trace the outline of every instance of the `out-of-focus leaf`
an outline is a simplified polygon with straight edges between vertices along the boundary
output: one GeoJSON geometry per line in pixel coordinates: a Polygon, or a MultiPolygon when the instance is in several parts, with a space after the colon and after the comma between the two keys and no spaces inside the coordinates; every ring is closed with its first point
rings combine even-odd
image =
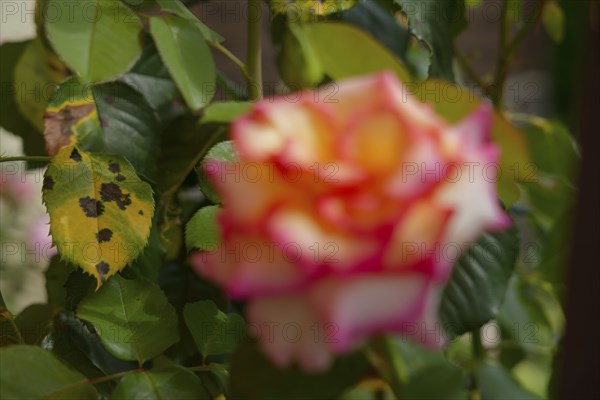
{"type": "Polygon", "coordinates": [[[205,251],[210,251],[215,249],[219,242],[220,238],[220,230],[216,220],[220,209],[220,206],[207,206],[199,210],[186,225],[186,248],[190,251],[194,249],[205,251]]]}
{"type": "Polygon", "coordinates": [[[177,319],[175,312],[158,286],[148,280],[138,279],[129,280],[116,276],[108,281],[101,289],[81,302],[77,310],[78,317],[92,323],[106,349],[116,357],[125,360],[149,360],[161,353],[178,340],[177,319]]]}
{"type": "Polygon", "coordinates": [[[72,145],[63,148],[52,160],[44,176],[43,199],[51,219],[50,231],[61,256],[68,261],[81,267],[86,272],[96,278],[98,287],[128,264],[135,260],[147,243],[154,211],[154,203],[151,186],[140,180],[131,165],[122,157],[97,153],[90,154],[72,145]]]}
{"type": "Polygon", "coordinates": [[[499,365],[490,363],[486,363],[479,366],[476,371],[476,375],[481,395],[483,399],[498,400],[525,400],[535,399],[539,398],[520,387],[516,381],[499,365]]]}
{"type": "Polygon", "coordinates": [[[554,0],[545,2],[542,14],[542,21],[547,32],[552,39],[557,43],[561,43],[564,37],[565,23],[565,17],[564,12],[558,1],[554,0]]]}
{"type": "Polygon", "coordinates": [[[444,363],[434,364],[420,371],[411,378],[408,384],[402,388],[402,398],[407,400],[412,399],[416,400],[425,399],[438,400],[455,399],[467,399],[467,394],[465,388],[465,374],[462,369],[447,362],[444,363]]]}
{"type": "Polygon", "coordinates": [[[35,126],[37,131],[42,131],[44,127],[44,116],[48,102],[51,98],[58,84],[67,76],[63,65],[55,56],[45,49],[40,39],[36,39],[28,43],[15,68],[14,73],[16,93],[16,102],[22,114],[35,126]]]}
{"type": "Polygon", "coordinates": [[[0,58],[2,61],[2,68],[0,68],[0,84],[3,92],[2,101],[2,112],[0,112],[0,126],[23,138],[24,153],[28,155],[37,155],[44,154],[44,141],[40,130],[36,129],[21,113],[16,101],[17,93],[17,88],[15,75],[17,63],[27,47],[32,41],[12,43],[5,43],[0,46],[0,58]]]}
{"type": "Polygon", "coordinates": [[[378,72],[387,68],[396,73],[402,82],[410,82],[410,75],[406,68],[395,56],[368,34],[350,25],[341,23],[321,22],[307,25],[303,28],[309,41],[314,49],[324,72],[334,80],[339,80],[344,78],[378,72]]]}
{"type": "Polygon", "coordinates": [[[149,371],[126,375],[120,382],[112,394],[110,399],[117,400],[135,400],[140,399],[149,400],[154,399],[158,400],[165,399],[186,399],[211,400],[211,399],[199,378],[191,371],[166,359],[162,358],[154,362],[154,367],[149,371]]]}
{"type": "Polygon", "coordinates": [[[284,83],[293,91],[297,91],[304,88],[311,88],[318,85],[323,79],[325,73],[315,49],[313,45],[307,36],[305,31],[298,22],[290,20],[286,23],[282,33],[281,48],[278,54],[277,61],[279,73],[284,83]]]}
{"type": "Polygon", "coordinates": [[[202,32],[198,28],[195,22],[176,16],[150,17],[150,31],[155,41],[160,54],[188,105],[191,109],[196,111],[201,109],[209,103],[215,92],[216,72],[212,56],[202,32]]]}
{"type": "Polygon", "coordinates": [[[244,342],[239,346],[233,357],[230,370],[231,376],[232,398],[242,398],[250,400],[269,399],[331,399],[336,398],[366,374],[369,369],[369,363],[362,353],[340,356],[327,372],[319,374],[307,374],[302,372],[296,367],[281,369],[270,363],[261,352],[256,344],[251,342],[244,342]]]}
{"type": "Polygon", "coordinates": [[[226,314],[219,310],[213,301],[198,301],[200,302],[190,303],[184,307],[183,314],[187,325],[203,357],[228,354],[232,353],[238,343],[242,339],[246,338],[246,332],[244,320],[239,314],[233,313],[226,314]]]}
{"type": "Polygon", "coordinates": [[[416,36],[427,43],[431,50],[431,57],[430,76],[444,79],[450,81],[454,81],[453,64],[454,53],[453,48],[453,37],[466,28],[467,24],[464,7],[464,0],[450,0],[446,1],[430,0],[394,0],[401,6],[409,21],[409,27],[416,36]]]}
{"type": "Polygon", "coordinates": [[[220,124],[228,124],[232,122],[237,118],[245,114],[250,110],[252,103],[248,102],[216,102],[207,106],[200,122],[203,124],[213,123],[220,124]]]}
{"type": "MultiPolygon", "coordinates": [[[[341,13],[340,18],[344,21],[361,29],[369,33],[380,43],[407,64],[406,54],[410,38],[408,30],[401,26],[393,15],[385,10],[374,0],[367,0],[358,3],[355,7],[341,13]]],[[[389,0],[385,0],[390,3],[389,0]]]]}
{"type": "Polygon", "coordinates": [[[121,79],[142,94],[148,103],[156,112],[159,118],[159,123],[163,126],[184,113],[186,109],[178,89],[171,77],[158,52],[155,45],[152,40],[148,38],[141,57],[131,70],[124,75],[121,79]]]}
{"type": "Polygon", "coordinates": [[[5,399],[30,399],[49,398],[74,399],[78,400],[87,399],[97,399],[98,394],[93,385],[85,383],[86,377],[67,367],[59,361],[49,352],[37,346],[17,345],[0,349],[0,398],[5,399]]]}
{"type": "Polygon", "coordinates": [[[59,0],[46,0],[45,26],[48,37],[54,48],[70,68],[77,72],[84,81],[93,83],[109,80],[119,76],[126,72],[140,56],[142,49],[139,36],[142,30],[142,24],[136,14],[120,1],[116,0],[83,0],[77,3],[70,3],[59,0]]]}
{"type": "Polygon", "coordinates": [[[238,156],[232,141],[223,141],[212,147],[208,152],[202,161],[200,167],[197,171],[201,189],[205,196],[214,203],[220,203],[221,201],[219,194],[213,189],[213,182],[210,180],[217,179],[221,179],[221,177],[215,175],[215,169],[211,167],[211,163],[230,162],[235,162],[238,158],[238,156]]]}
{"type": "Polygon", "coordinates": [[[198,19],[180,0],[156,0],[160,7],[162,12],[167,13],[171,13],[195,23],[193,24],[199,29],[206,40],[210,42],[217,43],[223,42],[224,38],[209,28],[198,19]]]}
{"type": "Polygon", "coordinates": [[[478,328],[493,318],[498,313],[507,288],[508,283],[514,269],[519,251],[519,238],[517,230],[514,228],[494,234],[484,234],[478,242],[470,248],[454,267],[450,280],[444,290],[439,311],[441,320],[447,332],[453,335],[459,335],[468,331],[478,328]]]}
{"type": "Polygon", "coordinates": [[[318,15],[323,16],[340,12],[348,9],[354,6],[359,0],[269,0],[270,8],[276,13],[284,13],[291,14],[294,16],[299,16],[304,15],[306,19],[313,15],[318,15]]]}
{"type": "Polygon", "coordinates": [[[136,275],[143,277],[151,281],[155,282],[159,275],[159,271],[165,260],[166,251],[160,239],[159,229],[156,223],[153,223],[148,240],[148,244],[135,262],[131,265],[131,269],[135,272],[136,275]]]}

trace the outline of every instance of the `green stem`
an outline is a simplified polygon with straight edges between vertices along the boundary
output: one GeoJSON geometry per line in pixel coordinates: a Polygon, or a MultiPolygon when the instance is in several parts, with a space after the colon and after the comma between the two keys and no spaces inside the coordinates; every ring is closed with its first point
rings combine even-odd
{"type": "Polygon", "coordinates": [[[130,374],[145,372],[141,369],[135,369],[121,372],[109,375],[99,377],[85,380],[79,382],[62,388],[43,397],[43,399],[56,399],[63,398],[65,394],[76,388],[87,385],[93,385],[112,380],[117,379],[130,374]]]}
{"type": "Polygon", "coordinates": [[[220,52],[236,65],[240,70],[245,79],[249,81],[252,79],[248,72],[245,64],[237,57],[230,51],[219,43],[215,42],[208,42],[209,45],[215,49],[220,52]]]}
{"type": "Polygon", "coordinates": [[[481,335],[480,330],[481,329],[477,328],[471,331],[472,337],[472,341],[473,355],[475,359],[475,360],[479,360],[485,357],[485,349],[482,344],[481,341],[481,335]]]}
{"type": "Polygon", "coordinates": [[[246,68],[250,78],[248,82],[248,93],[250,100],[259,100],[263,97],[262,84],[262,53],[261,44],[262,22],[262,0],[248,0],[248,21],[247,19],[248,27],[247,56],[246,68]]]}
{"type": "Polygon", "coordinates": [[[45,156],[17,156],[13,157],[0,157],[0,163],[3,162],[28,161],[29,162],[49,162],[52,158],[53,157],[45,156]]]}
{"type": "Polygon", "coordinates": [[[485,83],[477,73],[469,62],[466,57],[454,43],[454,52],[457,59],[463,70],[465,71],[469,78],[475,82],[486,95],[489,91],[489,84],[485,83]]]}
{"type": "Polygon", "coordinates": [[[501,110],[503,100],[504,86],[514,54],[538,21],[542,13],[546,0],[538,0],[528,18],[511,41],[508,41],[508,28],[509,24],[508,13],[508,6],[507,2],[503,2],[503,7],[501,13],[501,19],[499,43],[499,54],[494,81],[494,93],[492,93],[492,99],[496,108],[501,110]]]}

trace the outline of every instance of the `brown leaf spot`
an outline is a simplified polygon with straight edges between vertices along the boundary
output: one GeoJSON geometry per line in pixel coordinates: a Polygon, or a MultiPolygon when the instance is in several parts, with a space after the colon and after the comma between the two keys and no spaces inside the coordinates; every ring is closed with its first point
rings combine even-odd
{"type": "Polygon", "coordinates": [[[85,117],[91,113],[95,107],[93,103],[73,107],[68,105],[56,112],[47,112],[44,117],[44,136],[47,154],[51,156],[56,155],[61,148],[71,143],[70,137],[74,134],[71,128],[75,124],[81,119],[85,117]]]}
{"type": "Polygon", "coordinates": [[[112,237],[113,233],[110,229],[106,228],[102,228],[96,235],[98,243],[101,243],[110,241],[112,237]]]}
{"type": "Polygon", "coordinates": [[[125,181],[126,177],[121,174],[119,174],[116,176],[116,180],[119,182],[121,182],[125,181]]]}
{"type": "Polygon", "coordinates": [[[143,216],[144,214],[143,210],[139,210],[138,213],[139,215],[143,216]]]}
{"type": "Polygon", "coordinates": [[[121,172],[121,171],[120,167],[118,163],[110,163],[108,167],[109,171],[113,173],[117,173],[121,172]]]}
{"type": "Polygon", "coordinates": [[[109,202],[111,201],[115,201],[117,205],[121,210],[125,210],[127,206],[131,204],[130,194],[126,194],[122,192],[120,187],[114,183],[101,183],[100,193],[102,200],[109,202]]]}
{"type": "Polygon", "coordinates": [[[105,280],[105,275],[109,273],[110,268],[109,264],[103,261],[101,261],[96,265],[96,269],[99,275],[102,282],[106,281],[105,280]]]}
{"type": "Polygon", "coordinates": [[[82,160],[81,154],[79,153],[77,149],[73,149],[70,156],[71,159],[77,162],[81,162],[82,160]]]}
{"type": "Polygon", "coordinates": [[[52,190],[55,184],[55,182],[53,178],[51,176],[47,175],[45,176],[44,177],[43,184],[42,186],[43,190],[52,190]]]}
{"type": "Polygon", "coordinates": [[[97,217],[102,215],[104,211],[104,206],[101,201],[98,201],[88,196],[87,197],[78,199],[80,206],[84,212],[87,217],[97,217]]]}

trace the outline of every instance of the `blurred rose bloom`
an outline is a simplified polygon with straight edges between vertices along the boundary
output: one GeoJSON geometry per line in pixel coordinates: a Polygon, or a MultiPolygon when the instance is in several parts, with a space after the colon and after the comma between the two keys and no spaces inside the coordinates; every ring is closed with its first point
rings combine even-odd
{"type": "Polygon", "coordinates": [[[280,367],[296,362],[305,370],[316,371],[328,368],[335,354],[351,351],[375,333],[398,333],[434,347],[444,344],[436,316],[440,289],[464,248],[485,230],[507,227],[509,220],[500,207],[494,180],[486,179],[485,168],[496,163],[500,152],[490,140],[491,109],[485,104],[458,125],[450,126],[428,106],[413,98],[393,74],[383,73],[338,83],[335,95],[328,98],[306,91],[296,103],[279,98],[263,101],[232,125],[231,136],[240,160],[236,163],[211,163],[204,167],[224,202],[219,219],[223,244],[214,251],[196,254],[193,262],[200,274],[223,286],[231,298],[248,300],[246,311],[250,332],[258,338],[264,352],[280,367]]]}
{"type": "MultiPolygon", "coordinates": [[[[48,265],[51,257],[56,254],[56,249],[52,245],[52,239],[49,235],[49,219],[41,200],[41,193],[43,170],[27,170],[24,162],[6,162],[0,164],[0,246],[2,250],[0,266],[0,289],[7,306],[11,312],[17,314],[29,305],[46,302],[46,293],[44,272],[48,265]]],[[[6,156],[22,156],[22,140],[0,128],[0,144],[6,156]]]]}

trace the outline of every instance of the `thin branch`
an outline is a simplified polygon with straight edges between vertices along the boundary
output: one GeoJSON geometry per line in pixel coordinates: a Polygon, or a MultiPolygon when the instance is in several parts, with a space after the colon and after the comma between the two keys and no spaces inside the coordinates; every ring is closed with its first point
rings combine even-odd
{"type": "Polygon", "coordinates": [[[471,80],[475,82],[486,95],[488,94],[490,85],[484,82],[474,69],[465,56],[454,43],[454,54],[462,68],[466,73],[471,80]]]}
{"type": "Polygon", "coordinates": [[[230,51],[219,43],[215,42],[208,42],[209,45],[215,49],[220,52],[235,64],[240,70],[245,79],[249,81],[252,79],[248,72],[245,64],[237,57],[230,51]]]}
{"type": "Polygon", "coordinates": [[[261,45],[262,23],[262,0],[248,0],[248,19],[247,17],[248,29],[247,56],[246,68],[251,79],[248,82],[248,95],[251,101],[258,100],[263,97],[262,82],[262,52],[261,45]]]}
{"type": "Polygon", "coordinates": [[[28,161],[26,162],[49,162],[52,158],[53,157],[45,156],[17,156],[13,157],[0,157],[0,163],[3,162],[28,161]]]}

